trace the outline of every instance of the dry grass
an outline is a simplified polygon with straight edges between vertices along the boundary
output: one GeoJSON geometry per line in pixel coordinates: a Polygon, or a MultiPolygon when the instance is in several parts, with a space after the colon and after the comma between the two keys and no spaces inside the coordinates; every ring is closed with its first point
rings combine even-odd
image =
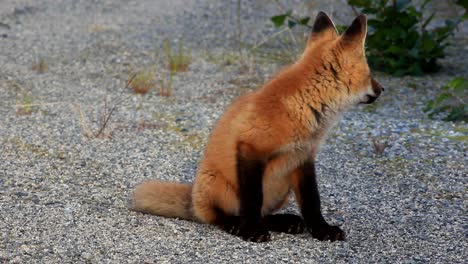
{"type": "Polygon", "coordinates": [[[283,64],[290,64],[296,61],[302,53],[307,42],[308,35],[303,33],[302,34],[294,31],[287,27],[285,27],[277,32],[264,38],[264,39],[250,47],[250,51],[260,62],[271,63],[271,62],[283,64]]]}
{"type": "Polygon", "coordinates": [[[168,69],[172,72],[182,72],[187,71],[188,68],[191,61],[191,58],[190,51],[184,48],[182,42],[179,42],[178,50],[174,53],[171,46],[170,42],[166,39],[163,44],[163,50],[167,57],[167,61],[168,69]]]}
{"type": "Polygon", "coordinates": [[[88,25],[88,32],[91,33],[99,33],[109,31],[113,29],[113,27],[108,25],[100,24],[92,24],[88,25]]]}
{"type": "Polygon", "coordinates": [[[155,85],[154,72],[149,70],[150,71],[143,71],[137,72],[134,76],[134,77],[129,83],[130,88],[132,89],[134,93],[139,94],[147,94],[155,85]]]}
{"type": "MultiPolygon", "coordinates": [[[[90,138],[112,138],[113,131],[109,127],[111,123],[111,119],[113,115],[119,106],[130,97],[126,97],[118,99],[111,107],[107,96],[104,100],[104,107],[97,119],[97,128],[95,129],[92,128],[89,121],[85,117],[84,113],[81,109],[80,105],[75,105],[75,110],[79,115],[80,123],[82,132],[85,137],[90,138]]],[[[127,82],[124,90],[128,89],[133,80],[137,77],[135,73],[127,82]]]]}
{"type": "Polygon", "coordinates": [[[21,115],[29,115],[36,111],[37,110],[37,106],[33,102],[33,97],[29,94],[31,93],[24,93],[17,97],[16,102],[15,109],[16,107],[16,114],[21,115]]]}
{"type": "Polygon", "coordinates": [[[169,74],[168,78],[166,78],[162,77],[160,80],[160,84],[158,87],[158,93],[160,96],[164,96],[167,97],[172,95],[172,92],[173,78],[175,74],[175,72],[171,71],[169,74]]]}
{"type": "Polygon", "coordinates": [[[46,61],[42,56],[35,61],[33,63],[31,69],[41,74],[47,72],[49,69],[48,63],[46,61]]]}

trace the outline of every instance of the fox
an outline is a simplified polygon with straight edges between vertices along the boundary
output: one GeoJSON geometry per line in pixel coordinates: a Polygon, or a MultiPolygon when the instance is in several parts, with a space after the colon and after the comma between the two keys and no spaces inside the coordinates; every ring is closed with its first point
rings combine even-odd
{"type": "Polygon", "coordinates": [[[218,120],[210,134],[193,183],[185,183],[155,180],[144,181],[136,186],[130,194],[129,205],[130,209],[138,212],[199,222],[216,226],[229,233],[251,242],[266,242],[271,240],[270,232],[281,232],[298,235],[306,230],[316,239],[323,241],[341,241],[346,239],[345,233],[340,227],[328,224],[321,212],[321,205],[315,169],[316,157],[330,130],[344,111],[355,105],[373,103],[385,89],[372,76],[365,54],[365,42],[367,31],[366,15],[358,15],[341,36],[330,18],[325,12],[318,12],[304,50],[295,63],[283,69],[261,87],[236,99],[218,120]],[[302,215],[288,213],[283,214],[275,213],[287,204],[292,191],[302,215]]]}

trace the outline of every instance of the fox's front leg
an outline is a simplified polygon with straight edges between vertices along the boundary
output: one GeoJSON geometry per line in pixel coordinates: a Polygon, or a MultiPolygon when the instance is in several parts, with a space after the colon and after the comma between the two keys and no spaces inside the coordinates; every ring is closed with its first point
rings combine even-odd
{"type": "Polygon", "coordinates": [[[312,234],[313,237],[323,241],[327,240],[330,241],[345,240],[345,233],[338,227],[329,225],[324,219],[321,212],[320,198],[316,180],[315,165],[313,161],[308,161],[300,167],[298,172],[295,175],[294,189],[299,206],[300,206],[301,212],[307,227],[312,234]]]}
{"type": "Polygon", "coordinates": [[[238,223],[235,218],[230,231],[231,233],[242,237],[244,240],[256,242],[265,242],[270,240],[270,235],[262,218],[261,212],[263,200],[262,179],[265,166],[264,161],[244,157],[240,152],[237,156],[237,174],[239,186],[240,211],[238,221],[238,223]]]}

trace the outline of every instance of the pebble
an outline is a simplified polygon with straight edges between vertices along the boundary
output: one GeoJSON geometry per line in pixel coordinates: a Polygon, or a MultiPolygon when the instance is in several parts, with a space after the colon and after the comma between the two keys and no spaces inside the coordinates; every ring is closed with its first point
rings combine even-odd
{"type": "Polygon", "coordinates": [[[94,257],[91,256],[93,255],[87,252],[83,252],[81,255],[82,258],[86,260],[90,260],[94,257]]]}

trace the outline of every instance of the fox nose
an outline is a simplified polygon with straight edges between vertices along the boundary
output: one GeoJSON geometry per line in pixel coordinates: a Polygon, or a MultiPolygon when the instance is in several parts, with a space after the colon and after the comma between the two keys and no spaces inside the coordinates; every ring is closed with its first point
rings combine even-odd
{"type": "Polygon", "coordinates": [[[381,94],[381,92],[385,90],[383,86],[378,83],[372,76],[371,78],[371,82],[372,88],[375,93],[377,97],[381,94]]]}

